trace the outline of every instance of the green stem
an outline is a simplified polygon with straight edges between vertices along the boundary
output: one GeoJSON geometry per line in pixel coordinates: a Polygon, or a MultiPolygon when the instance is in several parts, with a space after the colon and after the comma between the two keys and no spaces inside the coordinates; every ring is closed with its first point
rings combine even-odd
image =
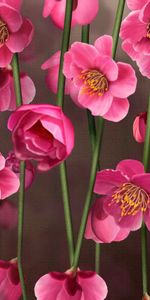
{"type": "Polygon", "coordinates": [[[62,39],[61,52],[60,60],[59,73],[58,83],[57,100],[57,104],[62,107],[63,107],[64,101],[65,81],[65,78],[63,74],[63,69],[64,55],[67,50],[68,50],[69,46],[70,38],[71,26],[72,14],[73,0],[67,0],[66,3],[66,9],[64,27],[62,39]]]}
{"type": "Polygon", "coordinates": [[[116,14],[114,26],[113,31],[113,35],[112,33],[113,39],[113,49],[112,54],[113,52],[113,58],[115,58],[117,48],[119,37],[120,28],[123,15],[125,4],[125,0],[119,0],[117,9],[116,14]]]}
{"type": "MultiPolygon", "coordinates": [[[[141,230],[141,242],[142,260],[142,276],[143,290],[143,294],[147,293],[148,291],[148,256],[147,237],[147,230],[145,225],[143,222],[141,230]]],[[[146,173],[148,170],[150,154],[150,95],[149,97],[148,105],[147,118],[147,124],[145,141],[144,145],[143,158],[143,162],[146,173]]]]}
{"type": "MultiPolygon", "coordinates": [[[[62,193],[64,210],[65,220],[67,238],[69,253],[70,265],[72,265],[74,254],[74,244],[73,231],[72,218],[71,214],[69,190],[67,172],[66,163],[62,163],[60,166],[60,176],[62,193]]],[[[67,0],[66,5],[65,21],[64,25],[64,29],[63,33],[61,51],[60,64],[59,71],[58,86],[57,101],[57,105],[61,106],[62,107],[64,106],[64,102],[65,82],[65,78],[62,71],[63,71],[63,67],[64,55],[67,50],[68,50],[70,38],[70,34],[71,24],[72,14],[73,0],[67,0]]]]}
{"type": "MultiPolygon", "coordinates": [[[[18,268],[20,280],[22,288],[23,300],[27,300],[26,288],[24,278],[22,263],[23,247],[23,235],[24,215],[24,209],[25,191],[25,187],[24,189],[25,183],[25,162],[21,162],[20,165],[20,185],[18,203],[18,241],[17,250],[18,264],[18,268]]],[[[22,97],[20,80],[20,76],[19,61],[18,54],[14,54],[12,62],[13,74],[14,78],[14,82],[16,97],[16,103],[17,107],[22,105],[22,97]]]]}
{"type": "Polygon", "coordinates": [[[100,244],[96,243],[95,246],[95,271],[98,275],[100,272],[100,255],[101,249],[100,244]]]}
{"type": "MultiPolygon", "coordinates": [[[[85,202],[82,218],[79,231],[74,257],[73,268],[75,269],[78,267],[81,249],[86,225],[88,216],[88,214],[91,202],[93,191],[95,180],[97,169],[98,162],[100,149],[101,146],[104,120],[101,118],[99,118],[97,134],[95,148],[93,156],[89,184],[89,186],[85,202]]],[[[114,43],[113,48],[113,58],[115,58],[117,47],[119,35],[120,26],[123,14],[124,7],[125,1],[119,0],[118,4],[118,8],[117,11],[119,15],[116,15],[116,19],[113,32],[114,43]]]]}
{"type": "MultiPolygon", "coordinates": [[[[95,146],[96,140],[96,130],[95,119],[91,114],[89,110],[87,110],[88,125],[90,138],[91,141],[92,153],[94,153],[95,146]]],[[[95,243],[95,270],[98,274],[100,270],[100,245],[101,244],[95,243]]],[[[88,26],[82,26],[82,42],[89,44],[90,26],[91,25],[86,25],[88,26]]],[[[99,170],[99,165],[98,168],[99,170]]],[[[100,150],[101,152],[101,149],[100,150]]]]}

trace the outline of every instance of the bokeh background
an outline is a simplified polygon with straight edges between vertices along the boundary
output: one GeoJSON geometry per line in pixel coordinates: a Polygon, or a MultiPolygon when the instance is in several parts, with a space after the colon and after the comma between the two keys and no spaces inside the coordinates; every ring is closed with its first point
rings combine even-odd
{"type": "MultiPolygon", "coordinates": [[[[65,231],[63,210],[59,174],[59,168],[57,167],[47,173],[37,174],[34,184],[26,194],[25,207],[24,248],[24,257],[23,261],[28,293],[28,299],[32,300],[35,299],[33,291],[34,285],[38,278],[50,271],[63,271],[69,268],[68,254],[65,231]]],[[[126,300],[130,299],[135,300],[141,299],[142,294],[141,277],[140,236],[140,231],[131,234],[125,241],[118,243],[106,244],[101,246],[101,274],[108,284],[109,291],[107,300],[126,300]]],[[[56,28],[50,19],[42,19],[43,0],[24,0],[22,10],[24,15],[31,19],[35,27],[35,35],[32,44],[24,53],[21,57],[21,70],[27,72],[34,81],[37,91],[34,103],[50,103],[55,104],[56,97],[49,91],[45,84],[45,74],[41,69],[41,64],[51,55],[60,48],[61,43],[62,31],[56,28]]],[[[142,160],[143,145],[140,145],[135,142],[132,135],[132,125],[134,118],[138,113],[146,110],[149,91],[149,81],[145,78],[141,76],[135,64],[133,65],[137,73],[138,81],[137,91],[130,99],[131,106],[128,116],[122,121],[116,124],[109,122],[105,123],[104,135],[101,156],[100,158],[101,168],[111,168],[115,167],[116,163],[123,159],[129,158],[142,160]]],[[[65,105],[65,112],[71,119],[75,128],[76,138],[75,147],[71,156],[68,160],[68,168],[70,192],[74,226],[75,239],[77,236],[89,178],[91,153],[90,152],[90,142],[88,137],[86,111],[78,109],[69,98],[66,98],[65,105]]],[[[105,34],[111,34],[117,6],[118,0],[100,0],[100,9],[97,17],[91,26],[91,30],[90,39],[91,43],[99,36],[105,34]]],[[[7,260],[16,257],[17,237],[17,230],[15,229],[9,232],[4,230],[0,230],[0,258],[7,260]]],[[[84,240],[80,262],[80,268],[87,269],[94,269],[94,242],[84,240]]],[[[0,137],[1,143],[1,151],[5,156],[12,147],[10,133],[6,130],[7,125],[8,113],[1,113],[1,133],[0,137]]],[[[119,43],[116,60],[132,63],[130,59],[121,49],[121,43],[119,43]]],[[[71,41],[79,41],[81,37],[81,28],[77,27],[72,29],[71,41]]],[[[17,194],[11,200],[17,203],[17,194]]],[[[127,7],[123,16],[128,14],[127,7]]]]}

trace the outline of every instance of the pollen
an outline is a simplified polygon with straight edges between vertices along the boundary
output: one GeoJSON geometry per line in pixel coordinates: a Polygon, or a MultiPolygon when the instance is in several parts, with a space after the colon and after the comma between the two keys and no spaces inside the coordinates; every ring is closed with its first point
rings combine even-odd
{"type": "Polygon", "coordinates": [[[0,47],[3,46],[8,39],[9,37],[9,32],[8,28],[6,24],[3,20],[0,19],[0,47]]]}
{"type": "Polygon", "coordinates": [[[112,196],[112,200],[111,201],[108,205],[110,206],[114,204],[118,204],[120,206],[121,212],[121,217],[128,216],[130,215],[135,216],[139,211],[144,212],[146,212],[148,205],[150,202],[150,196],[146,191],[139,187],[131,183],[124,183],[124,184],[120,186],[112,196]]]}
{"type": "Polygon", "coordinates": [[[108,81],[104,74],[97,70],[85,70],[81,72],[80,80],[81,79],[83,79],[85,87],[83,89],[83,93],[85,93],[92,96],[93,95],[97,94],[99,96],[103,96],[106,91],[107,93],[108,89],[108,81]]]}
{"type": "Polygon", "coordinates": [[[149,38],[150,38],[150,23],[148,24],[146,30],[147,28],[147,32],[146,37],[149,38]]]}

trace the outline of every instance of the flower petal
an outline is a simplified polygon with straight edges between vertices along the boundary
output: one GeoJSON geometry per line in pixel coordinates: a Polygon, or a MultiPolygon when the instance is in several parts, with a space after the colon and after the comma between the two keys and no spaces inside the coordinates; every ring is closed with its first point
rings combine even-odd
{"type": "Polygon", "coordinates": [[[10,64],[13,56],[13,52],[12,54],[10,51],[6,46],[5,44],[4,46],[0,47],[0,68],[6,67],[6,66],[10,64]]]}
{"type": "Polygon", "coordinates": [[[10,196],[18,191],[20,184],[18,177],[10,170],[8,168],[4,168],[0,173],[0,181],[1,195],[1,199],[4,199],[10,196]]]}
{"type": "Polygon", "coordinates": [[[76,43],[73,43],[69,51],[70,51],[71,55],[72,55],[72,59],[73,63],[84,70],[88,69],[93,67],[93,63],[95,60],[99,55],[99,54],[95,47],[92,45],[87,44],[79,42],[74,42],[76,43]]]}
{"type": "Polygon", "coordinates": [[[123,160],[117,164],[116,169],[117,170],[118,170],[126,176],[128,176],[128,178],[133,178],[131,177],[137,174],[141,174],[145,173],[143,164],[139,161],[138,160],[126,159],[127,160],[123,160]]]}
{"type": "Polygon", "coordinates": [[[103,36],[98,38],[95,42],[94,45],[99,52],[101,54],[99,55],[106,56],[112,57],[112,49],[113,41],[112,36],[107,35],[103,35],[103,36]]]}
{"type": "Polygon", "coordinates": [[[132,183],[133,183],[138,186],[139,186],[149,193],[150,193],[150,174],[148,173],[144,173],[146,174],[142,174],[134,175],[132,178],[132,183]]]}
{"type": "Polygon", "coordinates": [[[125,118],[128,113],[129,109],[129,103],[128,99],[127,99],[118,98],[114,97],[111,106],[106,114],[103,115],[103,118],[110,121],[117,122],[118,122],[125,118]]]}
{"type": "Polygon", "coordinates": [[[101,73],[105,75],[108,81],[113,81],[117,80],[118,76],[118,65],[111,57],[107,56],[101,56],[96,58],[94,64],[97,70],[97,67],[101,73]]]}
{"type": "Polygon", "coordinates": [[[77,1],[77,6],[75,10],[73,12],[73,22],[74,22],[81,25],[86,25],[91,23],[96,16],[98,12],[99,8],[99,1],[97,0],[92,0],[94,1],[88,0],[84,0],[80,1],[77,1]]]}
{"type": "Polygon", "coordinates": [[[129,181],[127,179],[119,170],[111,170],[106,169],[108,170],[103,170],[99,172],[97,172],[95,184],[94,188],[94,192],[101,195],[105,195],[112,194],[112,190],[115,188],[119,187],[122,184],[129,181]]]}
{"type": "Polygon", "coordinates": [[[140,58],[140,53],[135,50],[132,43],[131,44],[128,40],[124,40],[126,41],[123,41],[122,45],[122,49],[130,56],[133,61],[134,61],[140,58]]]}
{"type": "Polygon", "coordinates": [[[85,92],[85,86],[83,86],[80,90],[79,94],[78,99],[79,104],[84,107],[89,109],[92,113],[92,115],[97,116],[103,116],[109,109],[112,103],[113,99],[112,95],[108,92],[106,92],[103,96],[99,96],[96,94],[91,96],[85,92]]]}
{"type": "Polygon", "coordinates": [[[126,40],[127,40],[132,43],[135,43],[139,41],[145,36],[146,36],[146,24],[145,24],[139,20],[139,11],[133,11],[123,20],[120,31],[120,35],[121,39],[126,40]],[[134,31],[133,29],[134,27],[134,31]]]}
{"type": "Polygon", "coordinates": [[[117,63],[119,71],[118,77],[116,81],[110,83],[109,86],[109,90],[112,94],[114,97],[121,98],[125,98],[134,93],[136,89],[137,81],[137,80],[134,69],[129,64],[123,63],[117,63]]]}
{"type": "Polygon", "coordinates": [[[32,39],[34,30],[33,27],[32,23],[28,19],[24,18],[23,21],[23,23],[20,29],[20,30],[15,33],[11,35],[10,36],[10,37],[6,43],[7,46],[11,52],[16,53],[14,52],[19,52],[23,51],[25,47],[27,47],[30,43],[32,39]]]}
{"type": "Polygon", "coordinates": [[[133,0],[135,1],[131,0],[128,0],[126,1],[129,8],[129,9],[134,10],[139,10],[146,4],[148,0],[133,0]]]}
{"type": "Polygon", "coordinates": [[[11,33],[15,32],[19,30],[22,24],[22,19],[21,14],[17,10],[10,6],[6,4],[0,3],[0,16],[3,21],[6,22],[7,26],[8,25],[9,32],[10,30],[10,35],[11,37],[11,33]]]}

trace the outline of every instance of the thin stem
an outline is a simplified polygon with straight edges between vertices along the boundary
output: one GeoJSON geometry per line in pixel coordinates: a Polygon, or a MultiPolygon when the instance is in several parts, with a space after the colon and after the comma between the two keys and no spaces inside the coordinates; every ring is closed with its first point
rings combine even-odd
{"type": "Polygon", "coordinates": [[[100,244],[96,243],[95,248],[95,270],[98,275],[100,272],[100,255],[101,249],[100,244]]]}
{"type": "MultiPolygon", "coordinates": [[[[24,209],[25,191],[25,187],[24,189],[25,183],[25,162],[21,162],[20,165],[20,185],[18,201],[18,241],[17,250],[18,264],[18,268],[20,280],[22,288],[23,300],[27,300],[26,288],[24,278],[22,263],[23,247],[23,236],[24,216],[24,209]]],[[[14,78],[14,82],[16,97],[16,105],[21,107],[22,103],[22,97],[20,80],[20,76],[19,61],[18,54],[14,54],[12,62],[13,74],[14,78]]]]}
{"type": "Polygon", "coordinates": [[[72,12],[73,4],[73,0],[67,0],[66,3],[66,9],[64,27],[62,39],[61,52],[60,60],[59,73],[58,83],[57,100],[57,104],[62,107],[63,107],[64,101],[65,81],[65,78],[63,74],[63,69],[64,55],[67,50],[68,50],[69,46],[70,36],[71,28],[72,12]]]}
{"type": "MultiPolygon", "coordinates": [[[[89,110],[87,110],[88,125],[90,138],[92,150],[92,153],[94,153],[95,146],[96,140],[96,128],[95,119],[91,114],[89,110]]],[[[98,274],[100,270],[100,245],[101,244],[95,243],[95,270],[98,274]]],[[[90,29],[90,25],[86,25],[88,26],[82,26],[82,42],[83,42],[88,44],[89,42],[90,29]]],[[[98,165],[98,169],[100,169],[99,167],[98,165]]],[[[100,150],[101,152],[101,149],[100,150]]]]}
{"type": "Polygon", "coordinates": [[[112,33],[113,39],[113,49],[112,54],[113,52],[113,58],[115,58],[117,48],[119,37],[120,28],[123,15],[125,4],[125,0],[119,0],[118,5],[118,7],[116,13],[115,21],[113,31],[113,35],[112,33]]]}
{"type": "MultiPolygon", "coordinates": [[[[143,294],[147,293],[148,291],[148,255],[147,236],[147,229],[144,223],[142,224],[141,233],[141,242],[142,260],[142,278],[143,290],[143,294]]],[[[143,158],[143,162],[146,173],[148,170],[148,168],[150,156],[150,95],[149,97],[148,106],[147,117],[147,121],[146,136],[144,145],[143,158]]]]}
{"type": "Polygon", "coordinates": [[[98,126],[96,143],[92,161],[91,171],[90,175],[89,186],[86,198],[83,212],[82,219],[79,231],[78,238],[75,250],[74,260],[73,264],[73,268],[76,269],[78,265],[81,249],[86,224],[92,196],[93,192],[94,184],[97,170],[97,166],[99,157],[99,153],[102,137],[103,129],[102,131],[104,120],[105,119],[99,118],[98,126]]]}
{"type": "Polygon", "coordinates": [[[16,97],[16,104],[17,106],[21,106],[23,104],[22,97],[21,89],[20,74],[19,59],[17,52],[16,54],[14,54],[12,61],[13,74],[14,80],[15,91],[16,97]]]}
{"type": "MultiPolygon", "coordinates": [[[[102,141],[102,137],[104,120],[101,118],[99,118],[97,134],[95,149],[94,151],[92,163],[88,190],[85,202],[84,209],[83,213],[80,227],[76,246],[75,251],[73,266],[74,270],[78,267],[81,249],[86,225],[90,206],[93,192],[94,185],[97,169],[98,162],[100,149],[102,141]]],[[[119,15],[120,16],[116,15],[117,22],[116,20],[115,23],[113,33],[114,37],[113,54],[113,58],[115,58],[118,40],[120,27],[121,22],[123,14],[124,6],[125,1],[119,0],[117,11],[119,15]]]]}
{"type": "MultiPolygon", "coordinates": [[[[69,253],[70,265],[72,265],[74,254],[74,246],[73,229],[71,211],[70,204],[70,200],[69,189],[67,172],[66,163],[62,163],[60,166],[60,175],[62,194],[64,210],[65,220],[67,238],[69,253]]],[[[63,67],[64,55],[67,50],[68,50],[70,38],[70,34],[71,24],[72,14],[73,0],[67,0],[66,3],[66,9],[65,18],[64,29],[63,33],[61,51],[60,64],[59,71],[58,86],[57,101],[57,105],[61,106],[62,107],[64,106],[64,102],[65,82],[65,78],[62,71],[63,71],[63,67]]]]}

